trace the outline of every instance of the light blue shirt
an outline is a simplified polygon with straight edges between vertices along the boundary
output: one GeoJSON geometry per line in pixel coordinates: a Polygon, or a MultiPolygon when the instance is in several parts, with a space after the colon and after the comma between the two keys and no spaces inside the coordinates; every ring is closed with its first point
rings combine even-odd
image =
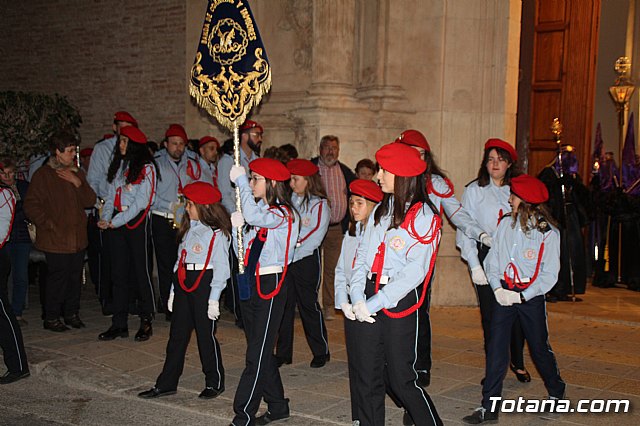
{"type": "MultiPolygon", "coordinates": [[[[198,221],[190,220],[190,227],[179,246],[178,251],[178,258],[173,270],[177,271],[178,265],[180,261],[182,250],[186,250],[186,255],[185,262],[192,264],[204,264],[206,260],[209,248],[214,232],[212,228],[198,221]]],[[[212,265],[212,278],[210,284],[211,289],[210,293],[209,300],[219,301],[220,295],[226,284],[227,280],[230,276],[230,271],[228,259],[228,254],[230,239],[219,230],[215,230],[215,239],[208,265],[212,265]]]]}
{"type": "MultiPolygon", "coordinates": [[[[490,183],[483,187],[479,186],[477,180],[470,183],[466,188],[462,198],[462,204],[464,208],[477,222],[482,229],[489,235],[495,238],[495,233],[497,229],[499,217],[512,211],[508,201],[510,194],[510,188],[508,185],[498,186],[490,179],[490,183]]],[[[481,266],[479,261],[476,241],[458,230],[456,234],[456,245],[461,251],[461,256],[468,264],[470,268],[481,266]]]]}
{"type": "Polygon", "coordinates": [[[90,159],[90,163],[87,175],[87,181],[98,197],[104,199],[108,196],[109,184],[107,180],[108,171],[111,161],[112,163],[114,150],[117,142],[117,136],[112,137],[98,142],[94,147],[90,159]]]}
{"type": "MultiPolygon", "coordinates": [[[[394,307],[411,291],[424,282],[433,253],[432,244],[422,244],[410,236],[408,232],[400,227],[396,229],[388,229],[391,222],[391,215],[382,216],[379,225],[374,225],[374,213],[380,207],[380,203],[370,215],[362,241],[356,252],[356,263],[353,274],[349,282],[351,300],[354,304],[365,299],[365,289],[367,274],[369,273],[380,244],[384,241],[386,245],[385,257],[382,275],[389,277],[389,281],[377,294],[366,300],[366,304],[370,313],[375,313],[384,308],[388,309],[394,307]]],[[[415,228],[423,233],[430,228],[434,214],[426,204],[416,213],[415,222],[415,228]]],[[[389,211],[394,211],[392,206],[389,211]]]]}
{"type": "Polygon", "coordinates": [[[304,198],[293,193],[292,200],[294,206],[300,215],[300,229],[295,251],[294,258],[295,262],[313,254],[316,249],[320,246],[327,232],[329,224],[330,211],[327,200],[314,196],[310,197],[307,203],[303,202],[304,198]]]}
{"type": "MultiPolygon", "coordinates": [[[[218,187],[222,196],[222,203],[229,213],[232,213],[236,211],[236,202],[234,186],[232,184],[229,177],[231,168],[234,163],[232,155],[224,154],[220,159],[218,163],[218,187]]],[[[248,176],[250,172],[248,163],[260,157],[251,150],[251,157],[247,157],[244,150],[240,149],[240,165],[244,167],[248,176]]]]}
{"type": "MultiPolygon", "coordinates": [[[[428,194],[430,200],[439,212],[441,204],[445,214],[454,225],[466,235],[470,238],[477,240],[484,231],[473,218],[469,214],[460,202],[456,199],[455,195],[445,198],[443,198],[435,194],[428,194]]],[[[447,194],[451,189],[444,179],[438,175],[431,175],[431,180],[434,190],[441,194],[447,194]]]]}
{"type": "Polygon", "coordinates": [[[12,225],[13,213],[15,210],[15,206],[16,202],[15,197],[11,189],[2,186],[0,189],[0,247],[9,240],[8,236],[12,225]]]}
{"type": "Polygon", "coordinates": [[[544,250],[541,261],[538,274],[534,282],[521,293],[526,301],[538,296],[545,295],[556,284],[560,266],[560,234],[557,228],[551,226],[550,230],[544,233],[534,229],[525,234],[521,228],[518,220],[514,228],[512,217],[506,217],[500,222],[494,238],[494,243],[485,260],[485,270],[489,283],[494,291],[502,286],[500,280],[504,279],[504,271],[510,277],[514,276],[511,268],[507,269],[509,262],[514,264],[520,278],[533,278],[542,244],[544,241],[544,250]]]}
{"type": "Polygon", "coordinates": [[[201,168],[202,174],[201,181],[209,183],[217,187],[217,169],[215,164],[210,164],[205,161],[202,157],[199,157],[199,163],[201,168]]]}
{"type": "Polygon", "coordinates": [[[160,172],[161,180],[158,182],[157,195],[153,208],[154,211],[159,211],[165,213],[174,213],[170,205],[178,200],[178,194],[180,189],[189,184],[196,181],[201,181],[210,182],[200,164],[198,155],[192,151],[186,150],[177,164],[169,155],[165,148],[154,156],[160,172]],[[193,173],[191,177],[187,172],[190,163],[193,173]]]}
{"type": "Polygon", "coordinates": [[[356,223],[356,235],[351,237],[347,231],[343,238],[340,255],[335,270],[334,282],[335,304],[335,309],[341,309],[341,305],[350,302],[349,293],[350,288],[348,284],[352,276],[355,263],[356,251],[362,240],[363,235],[361,223],[356,223]]]}
{"type": "MultiPolygon", "coordinates": [[[[288,241],[289,245],[288,257],[285,262],[288,228],[288,217],[286,210],[280,211],[277,207],[270,208],[262,199],[256,203],[249,185],[247,175],[239,176],[236,182],[240,189],[243,216],[247,224],[254,226],[243,234],[243,242],[245,249],[250,248],[249,244],[255,237],[257,233],[257,228],[268,228],[268,234],[259,258],[260,267],[275,266],[283,267],[293,261],[296,243],[298,239],[300,218],[297,212],[293,211],[295,220],[292,224],[288,241]]],[[[235,240],[234,249],[238,248],[235,240]]],[[[234,241],[237,235],[234,231],[234,241]]]]}
{"type": "Polygon", "coordinates": [[[157,182],[156,170],[153,164],[146,164],[142,171],[143,177],[139,183],[133,184],[127,184],[123,162],[110,185],[103,209],[102,210],[101,219],[111,222],[114,227],[119,227],[124,225],[133,219],[141,212],[145,210],[152,203],[155,196],[152,191],[157,182]],[[115,199],[118,188],[121,188],[120,192],[121,204],[126,210],[119,213],[114,217],[115,203],[115,199]]]}

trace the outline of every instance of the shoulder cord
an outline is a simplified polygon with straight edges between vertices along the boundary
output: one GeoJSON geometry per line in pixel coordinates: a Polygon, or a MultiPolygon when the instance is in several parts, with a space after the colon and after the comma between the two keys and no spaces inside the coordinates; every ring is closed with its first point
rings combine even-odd
{"type": "MultiPolygon", "coordinates": [[[[155,173],[153,167],[149,167],[150,173],[152,177],[151,180],[151,191],[149,201],[145,209],[144,214],[140,218],[135,224],[130,226],[127,222],[125,225],[130,230],[136,229],[144,220],[147,216],[149,212],[155,192],[155,173]]],[[[146,177],[148,175],[143,171],[144,175],[142,176],[146,177]]],[[[121,191],[121,186],[117,189],[121,191]]],[[[118,197],[118,192],[115,196],[118,197]]]]}
{"type": "Polygon", "coordinates": [[[444,193],[440,193],[435,190],[433,186],[432,178],[427,179],[427,194],[433,194],[441,198],[449,198],[453,196],[455,191],[454,190],[454,185],[447,177],[443,177],[444,180],[448,187],[448,191],[444,193]]]}
{"type": "Polygon", "coordinates": [[[6,205],[8,205],[11,213],[11,217],[7,234],[4,239],[0,244],[0,248],[4,247],[9,238],[11,234],[15,215],[15,198],[13,192],[9,198],[7,198],[6,191],[2,190],[2,194],[5,200],[3,204],[0,207],[1,209],[6,205]]]}
{"type": "Polygon", "coordinates": [[[191,160],[187,155],[187,170],[186,172],[189,177],[193,180],[199,180],[201,176],[201,167],[198,161],[192,160],[196,163],[197,169],[197,177],[194,172],[193,167],[191,164],[191,160]]]}
{"type": "Polygon", "coordinates": [[[271,299],[278,295],[280,291],[286,275],[288,267],[288,255],[290,247],[290,239],[292,228],[292,221],[293,223],[292,213],[287,206],[282,206],[287,212],[287,227],[288,231],[284,262],[285,262],[281,278],[272,292],[265,295],[261,290],[259,268],[260,270],[260,263],[258,262],[256,266],[256,287],[259,295],[261,299],[267,300],[271,299]]]}
{"type": "Polygon", "coordinates": [[[180,287],[186,292],[190,293],[196,290],[199,286],[201,280],[208,267],[212,252],[212,250],[216,236],[216,231],[213,231],[213,235],[209,244],[208,252],[203,268],[192,286],[193,287],[187,287],[184,282],[186,277],[186,270],[185,263],[187,252],[185,249],[182,250],[178,266],[177,274],[180,287]]]}
{"type": "MultiPolygon", "coordinates": [[[[410,236],[422,244],[430,244],[432,247],[432,254],[429,263],[429,268],[424,280],[422,293],[417,303],[403,311],[399,312],[392,312],[384,308],[382,310],[389,318],[403,318],[413,313],[423,304],[435,265],[439,248],[441,233],[442,220],[440,216],[434,215],[428,232],[423,236],[418,236],[415,227],[415,217],[418,210],[422,207],[422,203],[417,203],[408,211],[405,220],[401,226],[406,229],[410,236]]],[[[383,269],[386,247],[384,240],[380,245],[372,266],[372,272],[376,273],[375,293],[378,293],[383,269]]]]}
{"type": "Polygon", "coordinates": [[[503,274],[504,281],[506,282],[509,289],[517,288],[523,290],[529,287],[536,279],[539,273],[539,270],[541,263],[545,245],[544,241],[548,235],[544,237],[543,241],[540,246],[536,266],[535,272],[528,283],[522,283],[521,279],[516,266],[513,262],[509,262],[503,274]],[[512,272],[511,276],[507,273],[510,271],[512,272]]]}
{"type": "Polygon", "coordinates": [[[323,205],[322,200],[316,205],[319,205],[317,217],[317,221],[316,225],[306,236],[301,239],[299,237],[298,242],[300,244],[304,242],[304,241],[310,237],[313,233],[317,231],[317,230],[320,226],[322,215],[322,211],[323,205]]]}

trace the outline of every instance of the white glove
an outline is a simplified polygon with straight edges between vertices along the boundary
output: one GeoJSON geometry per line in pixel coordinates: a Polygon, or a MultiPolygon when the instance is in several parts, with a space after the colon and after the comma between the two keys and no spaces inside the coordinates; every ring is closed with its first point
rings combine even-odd
{"type": "Polygon", "coordinates": [[[356,318],[355,314],[354,314],[352,309],[352,305],[348,303],[341,303],[340,307],[345,317],[350,320],[355,320],[356,318]]]}
{"type": "Polygon", "coordinates": [[[509,290],[505,290],[506,294],[507,301],[508,301],[510,305],[517,304],[521,304],[520,293],[513,291],[509,290]]]}
{"type": "Polygon", "coordinates": [[[220,315],[219,306],[219,302],[215,300],[209,300],[208,303],[208,309],[207,314],[209,319],[214,320],[214,321],[218,319],[220,315]]]}
{"type": "Polygon", "coordinates": [[[496,299],[497,302],[502,306],[511,306],[512,302],[509,301],[509,297],[508,295],[509,291],[501,287],[501,288],[496,289],[494,292],[496,299]]]}
{"type": "Polygon", "coordinates": [[[169,312],[173,312],[174,294],[174,292],[172,291],[169,296],[167,304],[167,308],[169,312]]]}
{"type": "Polygon", "coordinates": [[[246,175],[246,172],[243,166],[235,166],[235,165],[231,167],[230,172],[230,180],[234,183],[236,183],[237,178],[241,176],[246,175]]]}
{"type": "Polygon", "coordinates": [[[484,245],[488,247],[492,247],[493,239],[491,236],[486,233],[483,232],[480,236],[480,242],[484,245]]]}
{"type": "Polygon", "coordinates": [[[352,306],[352,310],[354,315],[359,322],[363,322],[374,323],[375,319],[372,316],[368,310],[364,301],[360,301],[352,306]]]}
{"type": "Polygon", "coordinates": [[[245,221],[243,216],[241,212],[236,211],[231,214],[231,223],[233,227],[238,228],[242,227],[244,225],[245,221]]]}
{"type": "Polygon", "coordinates": [[[488,285],[488,281],[486,276],[482,267],[478,265],[478,266],[471,268],[471,275],[473,283],[477,285],[488,285]]]}

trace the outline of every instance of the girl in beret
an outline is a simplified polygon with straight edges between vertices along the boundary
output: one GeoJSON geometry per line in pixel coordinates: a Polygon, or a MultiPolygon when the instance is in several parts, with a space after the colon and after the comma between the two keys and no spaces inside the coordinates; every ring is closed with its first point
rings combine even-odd
{"type": "MultiPolygon", "coordinates": [[[[479,168],[477,179],[468,184],[462,196],[462,205],[490,236],[495,236],[500,218],[511,211],[509,200],[511,179],[519,174],[516,165],[518,158],[516,150],[508,143],[500,139],[492,138],[485,143],[483,158],[479,168]]],[[[462,258],[468,263],[479,304],[484,338],[484,348],[486,357],[488,343],[490,339],[491,320],[495,298],[484,271],[483,264],[487,255],[490,251],[490,247],[471,238],[458,230],[456,236],[456,244],[460,249],[462,258]]],[[[525,367],[523,351],[525,341],[520,322],[516,318],[511,335],[511,369],[520,382],[528,382],[532,379],[525,367]]]]}
{"type": "MultiPolygon", "coordinates": [[[[426,165],[425,180],[426,192],[429,199],[440,213],[444,213],[451,222],[469,238],[478,241],[483,241],[490,245],[491,238],[469,214],[455,196],[453,183],[449,180],[444,172],[438,165],[426,137],[417,130],[410,129],[405,131],[394,142],[410,146],[416,150],[426,165]]],[[[423,388],[430,385],[430,371],[432,366],[431,351],[431,328],[429,310],[431,297],[431,289],[429,288],[426,301],[419,309],[420,320],[419,325],[418,352],[418,359],[416,366],[418,373],[418,382],[423,388]]]]}
{"type": "Polygon", "coordinates": [[[147,341],[153,333],[152,321],[155,310],[155,299],[151,278],[151,265],[149,259],[149,250],[151,246],[151,229],[150,208],[155,199],[156,185],[159,178],[155,161],[146,146],[147,138],[137,127],[128,126],[121,129],[117,149],[108,170],[107,180],[109,184],[108,192],[98,225],[100,229],[109,230],[108,238],[111,261],[111,270],[113,286],[113,309],[112,324],[109,329],[98,336],[99,340],[113,340],[118,337],[128,337],[128,322],[130,294],[133,289],[137,295],[140,319],[140,326],[134,341],[147,341]]]}
{"type": "Polygon", "coordinates": [[[383,146],[375,155],[381,168],[377,176],[385,196],[370,216],[360,245],[357,250],[354,271],[349,282],[349,294],[352,304],[352,312],[362,325],[357,332],[358,348],[355,361],[358,365],[357,389],[363,396],[359,409],[359,421],[364,425],[385,424],[385,375],[390,389],[407,411],[416,425],[442,425],[441,420],[428,394],[417,383],[417,373],[414,367],[417,357],[416,345],[418,316],[417,310],[425,301],[427,285],[432,275],[441,233],[441,218],[426,194],[424,186],[426,165],[416,150],[403,144],[394,143],[383,146]]]}
{"type": "Polygon", "coordinates": [[[186,199],[185,216],[177,233],[181,241],[178,251],[178,260],[174,268],[176,275],[173,280],[178,286],[172,285],[168,300],[168,309],[173,313],[164,366],[153,388],[138,395],[143,398],[153,398],[175,393],[184,364],[185,356],[192,330],[195,329],[202,368],[205,378],[205,388],[198,397],[206,399],[215,398],[224,391],[224,371],[219,344],[215,336],[215,322],[219,316],[219,299],[230,273],[227,257],[231,235],[231,224],[229,214],[220,202],[221,196],[219,190],[209,183],[195,182],[184,186],[183,191],[186,199]]]}
{"type": "Polygon", "coordinates": [[[356,350],[358,350],[357,334],[358,328],[367,325],[357,322],[350,303],[348,283],[351,277],[355,263],[356,248],[360,245],[370,214],[376,206],[383,198],[383,193],[379,186],[371,180],[357,179],[349,185],[350,196],[349,203],[350,220],[349,227],[343,238],[340,256],[335,271],[335,308],[342,310],[345,319],[344,324],[346,349],[347,349],[352,420],[355,424],[360,420],[359,408],[364,398],[356,385],[359,374],[356,350]]]}
{"type": "Polygon", "coordinates": [[[514,320],[519,319],[530,348],[532,358],[542,378],[551,399],[564,399],[566,385],[561,379],[555,357],[548,341],[545,294],[555,285],[560,267],[560,239],[559,232],[545,203],[548,199],[547,189],[541,181],[528,175],[521,175],[511,179],[511,194],[509,200],[512,210],[511,216],[502,218],[495,234],[494,244],[485,261],[485,270],[490,285],[495,295],[490,334],[488,345],[482,404],[474,413],[462,419],[465,423],[474,424],[498,420],[500,404],[494,404],[491,398],[501,396],[503,380],[509,364],[509,346],[514,320]]]}
{"type": "Polygon", "coordinates": [[[285,165],[291,174],[292,203],[300,215],[300,229],[293,260],[288,270],[286,288],[288,293],[283,320],[279,331],[276,349],[276,358],[279,366],[292,363],[295,309],[297,304],[304,329],[306,338],[313,355],[310,367],[315,368],[323,367],[330,358],[327,333],[321,307],[318,301],[318,292],[321,280],[321,269],[320,246],[327,232],[330,212],[327,197],[316,165],[305,159],[292,159],[285,165]]]}
{"type": "Polygon", "coordinates": [[[273,352],[279,327],[283,317],[288,292],[283,287],[289,264],[293,261],[295,246],[298,239],[300,218],[291,202],[290,173],[282,163],[274,159],[260,158],[249,163],[251,174],[249,180],[243,167],[233,166],[230,171],[230,179],[239,189],[243,213],[235,212],[231,216],[233,227],[242,228],[245,251],[244,273],[239,279],[239,292],[241,309],[247,341],[245,368],[242,373],[233,403],[235,415],[233,425],[260,425],[289,417],[288,399],[284,398],[284,391],[280,375],[273,352]],[[268,403],[268,411],[255,419],[262,397],[268,403]]]}

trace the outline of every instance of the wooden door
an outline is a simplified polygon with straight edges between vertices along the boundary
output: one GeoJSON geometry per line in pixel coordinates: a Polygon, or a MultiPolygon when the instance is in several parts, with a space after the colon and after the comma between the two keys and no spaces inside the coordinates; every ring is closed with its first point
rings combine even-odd
{"type": "Polygon", "coordinates": [[[582,176],[587,179],[590,168],[591,140],[591,127],[593,115],[598,29],[601,0],[523,0],[521,45],[519,99],[517,130],[517,149],[525,155],[529,163],[524,165],[529,174],[536,175],[554,158],[557,147],[550,129],[553,119],[557,116],[565,128],[562,137],[563,143],[570,143],[576,147],[582,176]]]}

